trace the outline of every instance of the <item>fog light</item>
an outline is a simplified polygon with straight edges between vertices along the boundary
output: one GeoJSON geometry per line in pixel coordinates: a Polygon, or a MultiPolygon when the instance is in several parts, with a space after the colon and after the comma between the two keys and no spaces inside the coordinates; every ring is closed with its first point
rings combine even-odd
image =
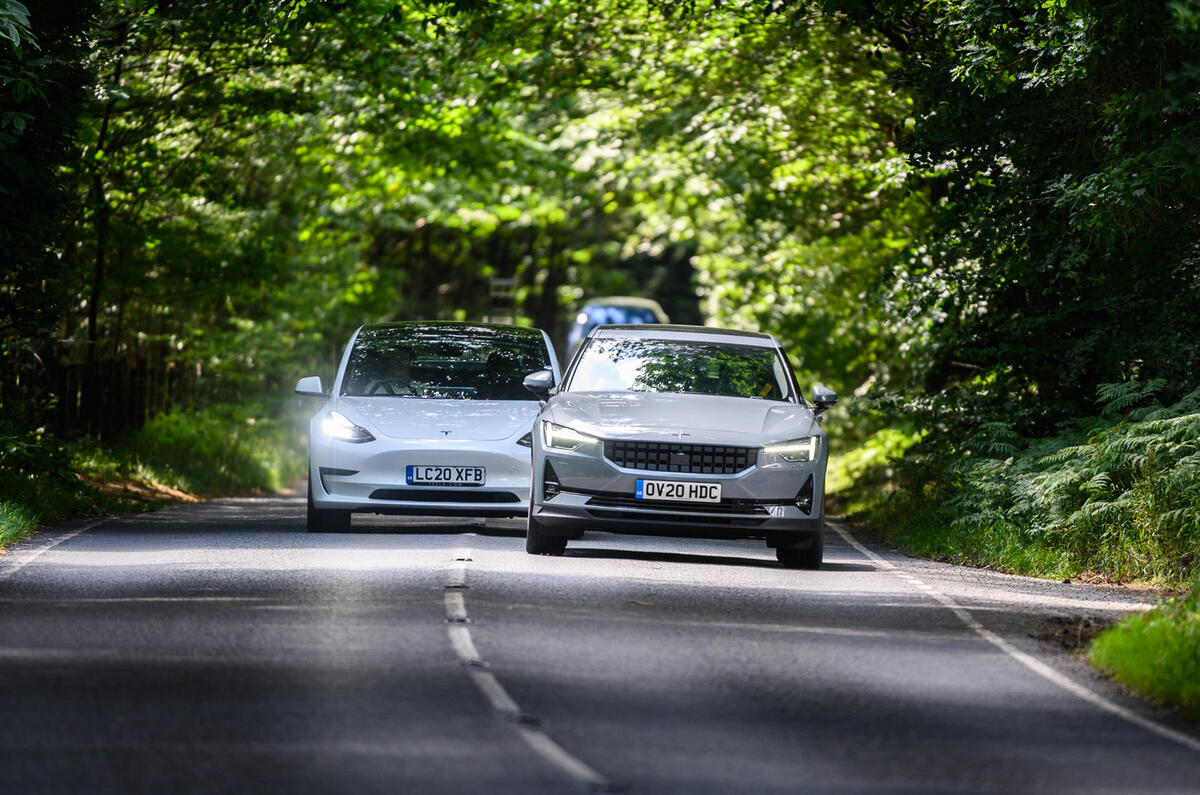
{"type": "Polygon", "coordinates": [[[813,507],[814,485],[813,476],[810,474],[796,496],[795,503],[798,508],[807,515],[810,515],[813,507]]]}
{"type": "Polygon", "coordinates": [[[558,477],[550,462],[546,460],[543,478],[543,499],[549,499],[559,493],[561,489],[561,485],[558,477]]]}

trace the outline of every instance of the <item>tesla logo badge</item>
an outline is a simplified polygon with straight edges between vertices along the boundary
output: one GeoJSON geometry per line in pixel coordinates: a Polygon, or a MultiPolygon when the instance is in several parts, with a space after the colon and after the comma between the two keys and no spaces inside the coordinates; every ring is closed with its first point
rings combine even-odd
{"type": "Polygon", "coordinates": [[[451,432],[451,430],[441,430],[441,433],[448,436],[451,432]]]}

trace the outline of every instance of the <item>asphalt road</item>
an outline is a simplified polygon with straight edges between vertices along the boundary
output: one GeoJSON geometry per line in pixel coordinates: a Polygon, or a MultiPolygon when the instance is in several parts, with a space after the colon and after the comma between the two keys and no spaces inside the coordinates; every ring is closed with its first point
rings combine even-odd
{"type": "Polygon", "coordinates": [[[302,533],[303,500],[292,497],[221,501],[46,531],[0,557],[0,793],[271,792],[555,793],[592,790],[662,793],[1200,792],[1200,733],[1167,711],[1132,699],[1067,653],[1030,635],[1066,634],[1142,606],[1153,597],[1125,590],[1043,582],[911,560],[829,527],[821,572],[783,570],[759,543],[598,536],[572,543],[565,558],[527,556],[518,522],[367,518],[345,536],[302,533]]]}

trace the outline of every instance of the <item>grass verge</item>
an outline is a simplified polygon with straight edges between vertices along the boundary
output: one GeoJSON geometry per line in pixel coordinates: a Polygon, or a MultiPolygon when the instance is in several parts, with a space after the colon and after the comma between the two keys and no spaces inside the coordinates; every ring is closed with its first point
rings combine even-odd
{"type": "Polygon", "coordinates": [[[1132,617],[1107,630],[1094,640],[1089,651],[1091,662],[1124,684],[1155,699],[1179,706],[1194,720],[1200,721],[1200,585],[1196,585],[1186,597],[1169,601],[1150,613],[1132,617]]]}
{"type": "Polygon", "coordinates": [[[143,429],[104,445],[88,438],[66,442],[44,434],[0,433],[0,547],[27,535],[38,526],[68,517],[153,510],[164,504],[216,496],[261,493],[279,490],[304,472],[303,438],[295,432],[294,418],[284,412],[271,413],[258,408],[222,404],[203,411],[175,411],[154,417],[143,429]]]}

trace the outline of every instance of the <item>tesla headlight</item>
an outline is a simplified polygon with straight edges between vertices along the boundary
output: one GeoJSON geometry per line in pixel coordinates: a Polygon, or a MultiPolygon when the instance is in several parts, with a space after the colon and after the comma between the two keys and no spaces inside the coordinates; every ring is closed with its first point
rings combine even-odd
{"type": "Polygon", "coordinates": [[[372,441],[376,438],[366,429],[354,423],[337,411],[332,411],[321,421],[321,429],[327,436],[345,441],[359,443],[372,441]]]}
{"type": "Polygon", "coordinates": [[[763,447],[765,453],[775,455],[788,462],[806,462],[815,461],[819,448],[819,436],[809,436],[763,447]]]}
{"type": "Polygon", "coordinates": [[[556,424],[549,421],[542,421],[542,428],[543,437],[547,447],[568,450],[574,450],[586,444],[598,441],[596,437],[576,431],[568,427],[556,424]]]}

